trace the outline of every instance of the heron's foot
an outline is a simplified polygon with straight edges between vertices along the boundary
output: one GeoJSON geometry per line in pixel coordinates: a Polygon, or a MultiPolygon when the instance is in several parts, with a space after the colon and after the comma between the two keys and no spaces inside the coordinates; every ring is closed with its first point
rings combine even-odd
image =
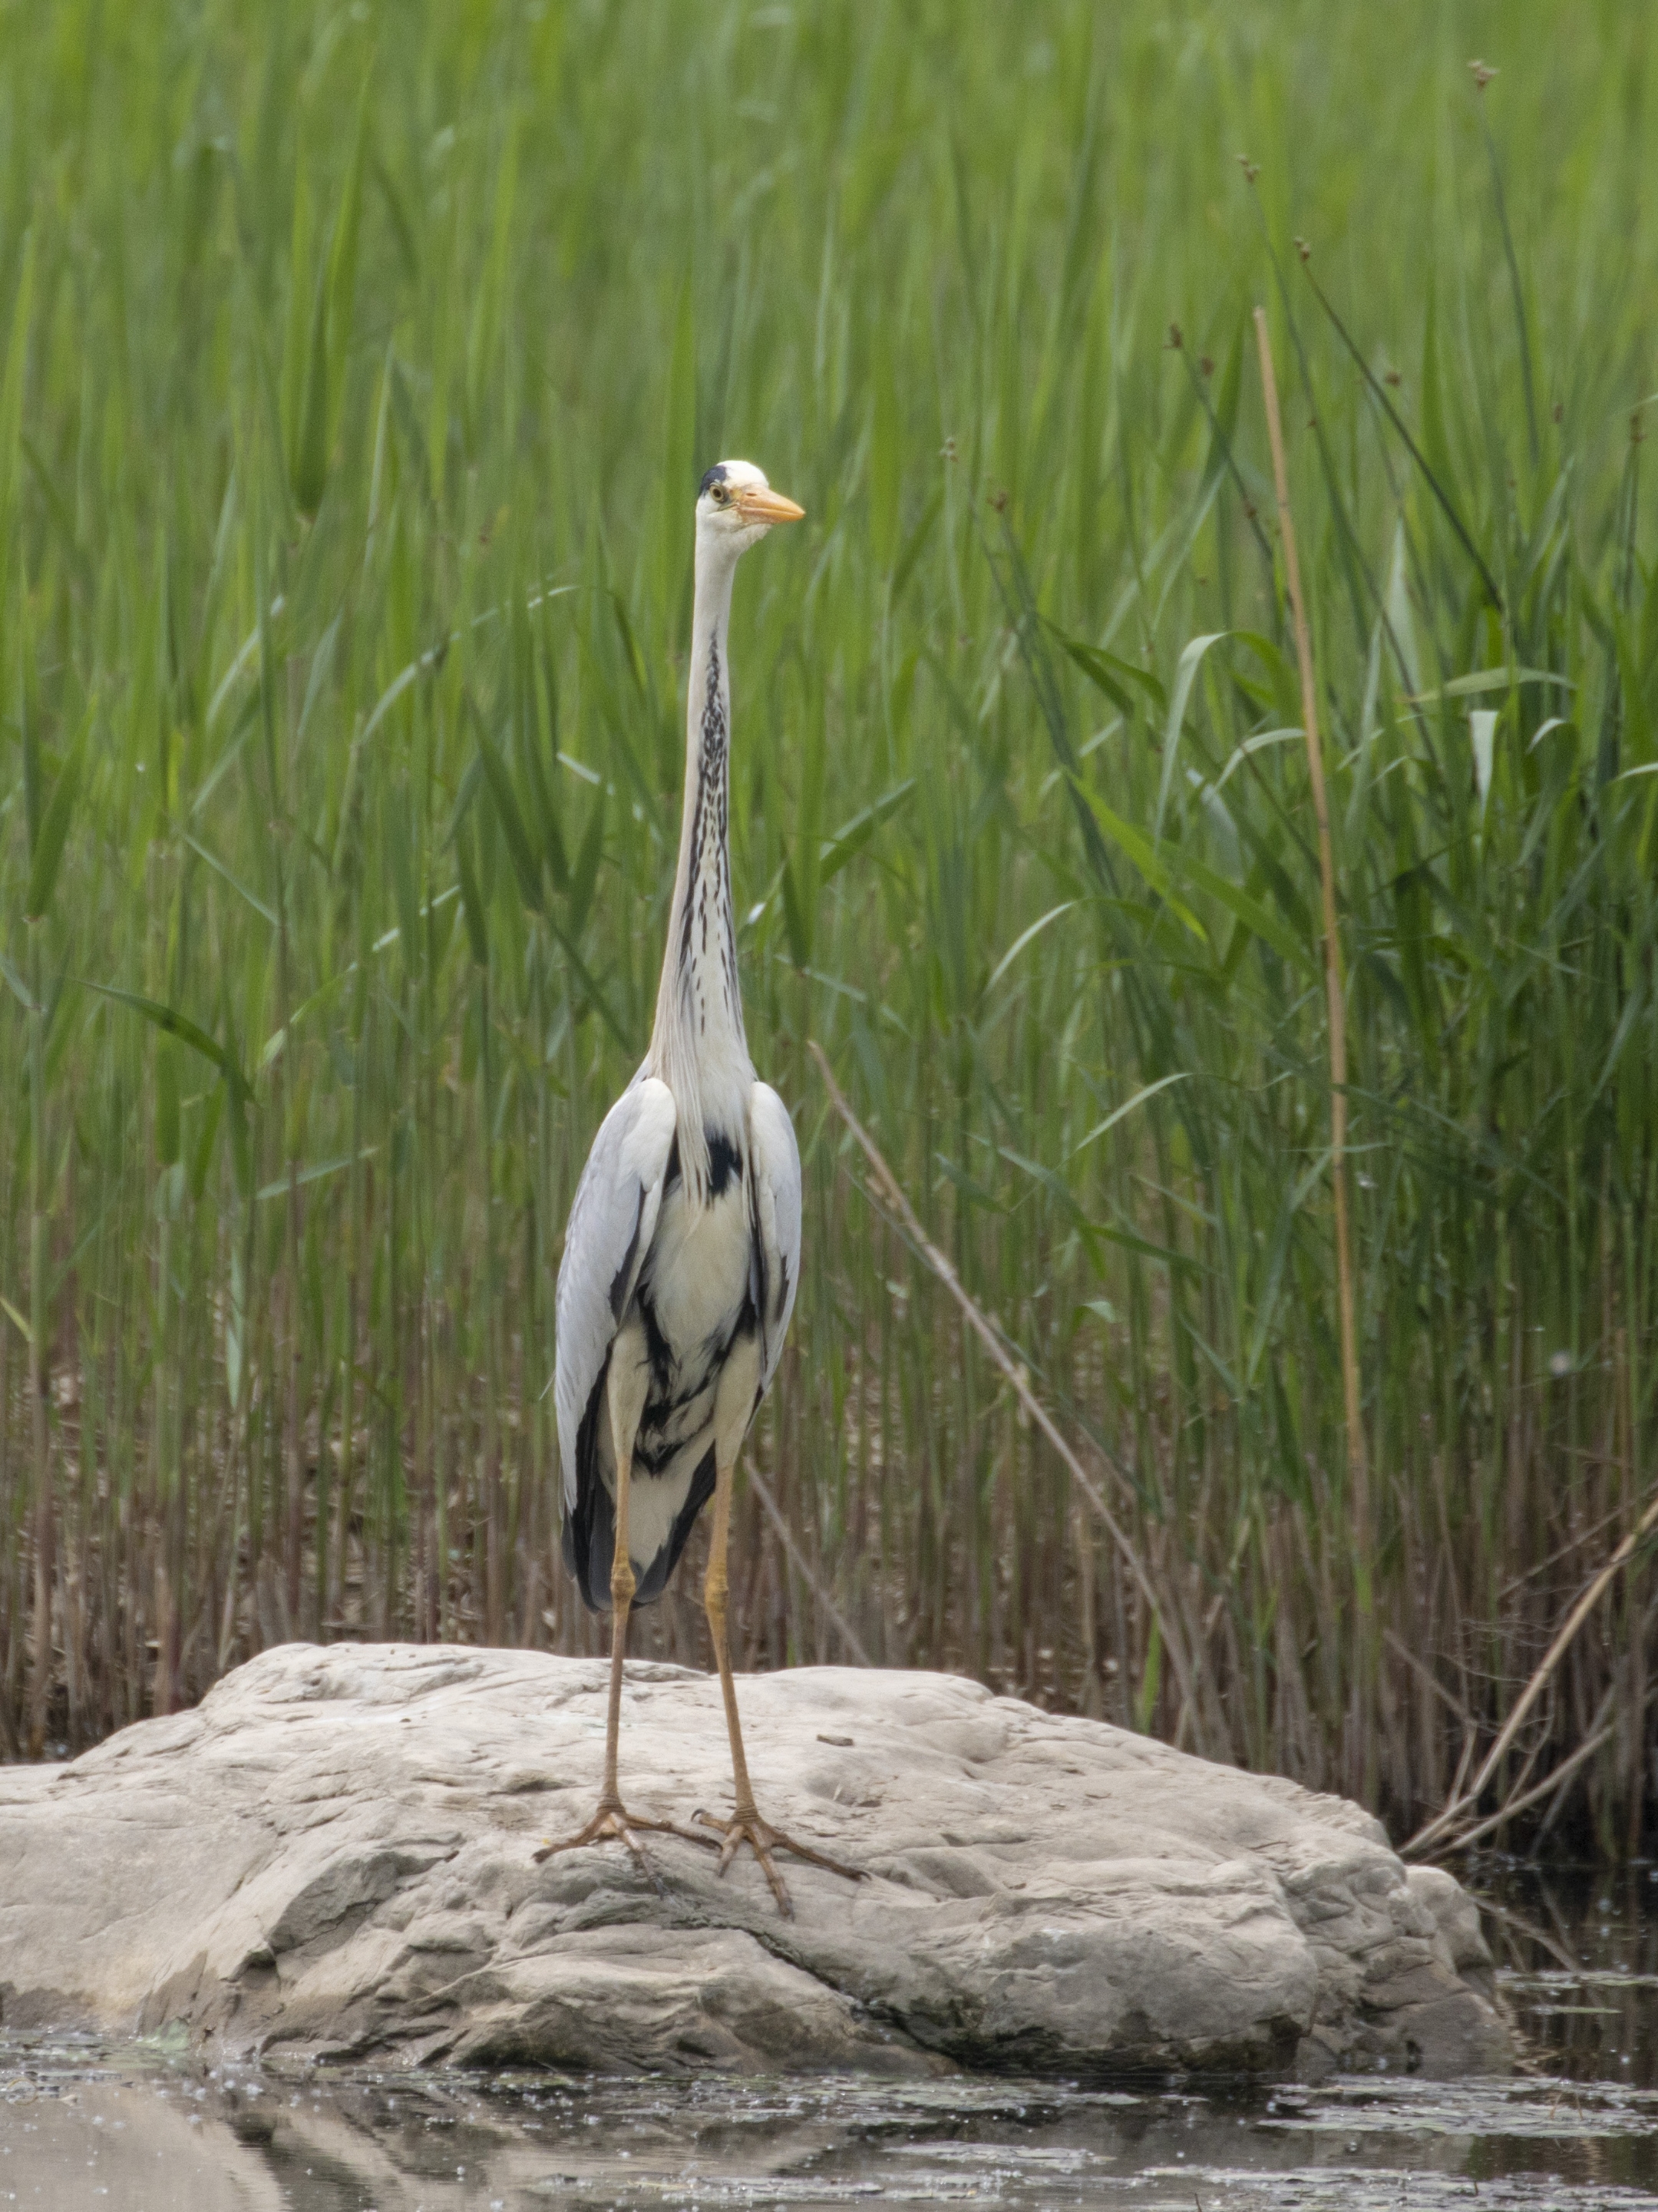
{"type": "Polygon", "coordinates": [[[721,1820],[699,1808],[694,1820],[717,1832],[723,1838],[717,1872],[723,1876],[743,1844],[748,1844],[764,1872],[783,1917],[793,1918],[793,1909],[788,1889],[771,1856],[774,1850],[786,1851],[805,1861],[855,1882],[866,1878],[865,1870],[849,1865],[798,1840],[764,1820],[756,1811],[738,1812],[729,1820],[721,1820]]]}
{"type": "Polygon", "coordinates": [[[592,1818],[575,1835],[556,1842],[547,1841],[532,1855],[535,1863],[541,1863],[551,1856],[612,1839],[624,1844],[659,1896],[665,1895],[658,1873],[640,1838],[640,1832],[668,1832],[703,1846],[713,1847],[713,1839],[670,1820],[657,1820],[630,1814],[618,1799],[602,1799],[592,1818]]]}

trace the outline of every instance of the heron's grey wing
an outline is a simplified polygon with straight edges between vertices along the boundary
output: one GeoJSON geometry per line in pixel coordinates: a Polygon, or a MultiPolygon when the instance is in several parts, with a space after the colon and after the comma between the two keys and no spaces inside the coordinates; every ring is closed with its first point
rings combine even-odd
{"type": "Polygon", "coordinates": [[[750,1094],[749,1143],[754,1203],[755,1305],[760,1325],[762,1358],[761,1392],[768,1387],[780,1355],[798,1288],[801,1243],[801,1168],[794,1129],[786,1108],[775,1091],[757,1081],[750,1094]]]}
{"type": "Polygon", "coordinates": [[[557,1281],[556,1399],[567,1514],[574,1510],[577,1497],[576,1449],[579,1429],[654,1235],[675,1136],[676,1112],[672,1092],[659,1079],[641,1078],[616,1102],[595,1138],[572,1206],[557,1281]]]}

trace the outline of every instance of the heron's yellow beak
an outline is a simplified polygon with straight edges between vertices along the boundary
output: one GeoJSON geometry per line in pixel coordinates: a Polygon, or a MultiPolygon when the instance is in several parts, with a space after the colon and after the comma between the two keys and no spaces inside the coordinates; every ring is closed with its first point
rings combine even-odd
{"type": "Polygon", "coordinates": [[[773,525],[791,522],[803,519],[805,511],[799,504],[769,487],[738,491],[734,503],[744,523],[773,525]]]}

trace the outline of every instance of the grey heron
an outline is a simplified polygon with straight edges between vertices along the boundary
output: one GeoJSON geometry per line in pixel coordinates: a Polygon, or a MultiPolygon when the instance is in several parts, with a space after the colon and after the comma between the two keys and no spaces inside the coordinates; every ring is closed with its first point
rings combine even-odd
{"type": "Polygon", "coordinates": [[[708,470],[697,495],[685,783],[678,860],[652,1039],[641,1066],[600,1126],[574,1200],[557,1283],[556,1404],[562,1464],[563,1553],[588,1607],[613,1614],[604,1783],[596,1814],[577,1834],[544,1847],[538,1858],[612,1838],[628,1845],[655,1881],[637,1832],[657,1828],[710,1843],[685,1827],[629,1813],[618,1790],[618,1740],[624,1651],[630,1607],[660,1595],[709,1497],[714,1513],[703,1595],[730,1737],[736,1803],[730,1820],[700,1820],[721,1832],[720,1872],[747,1842],[786,1916],[793,1907],[773,1852],[781,1850],[854,1880],[859,1875],[766,1822],[756,1808],[744,1754],[726,1633],[727,1561],[733,1469],[750,1422],[775,1371],[799,1284],[801,1170],[791,1117],[777,1093],[757,1078],[747,1048],[738,974],[728,845],[729,622],[737,562],[774,526],[803,516],[750,463],[730,459],[708,470]]]}

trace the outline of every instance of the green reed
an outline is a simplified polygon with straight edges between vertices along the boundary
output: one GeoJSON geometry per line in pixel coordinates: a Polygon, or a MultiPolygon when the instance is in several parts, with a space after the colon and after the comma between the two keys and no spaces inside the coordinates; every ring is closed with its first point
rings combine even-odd
{"type": "MultiPolygon", "coordinates": [[[[0,1741],[25,1752],[174,1707],[260,1645],[293,1635],[450,1637],[595,1648],[556,1559],[551,1293],[566,1207],[592,1130],[647,1039],[677,825],[692,492],[708,459],[748,453],[811,512],[745,568],[738,593],[732,842],[755,1057],[796,1108],[807,1176],[806,1271],[786,1367],[751,1446],[796,1536],[793,1559],[748,1495],[734,1596],[749,1664],[846,1656],[820,1591],[880,1662],[947,1666],[1420,1817],[1470,1768],[1576,1592],[1643,1508],[1653,1446],[1658,594],[1638,437],[1655,359],[1646,23],[1606,5],[1578,38],[1541,5],[1391,10],[1181,4],[1120,21],[1084,7],[695,6],[94,7],[9,12],[0,70],[0,1045],[15,1077],[0,1190],[0,1741]],[[1351,1135],[1373,1545],[1354,1556],[1336,1330],[1316,863],[1249,310],[1271,312],[1321,692],[1348,988],[1351,1135]],[[1089,1459],[1155,1581],[1157,1617],[937,1285],[873,1204],[805,1049],[820,1041],[933,1234],[1089,1459]]],[[[1616,1845],[1650,1809],[1653,1594],[1637,1560],[1555,1675],[1503,1785],[1606,1734],[1555,1803],[1616,1845]]],[[[701,1663],[691,1579],[638,1642],[701,1663]]]]}

